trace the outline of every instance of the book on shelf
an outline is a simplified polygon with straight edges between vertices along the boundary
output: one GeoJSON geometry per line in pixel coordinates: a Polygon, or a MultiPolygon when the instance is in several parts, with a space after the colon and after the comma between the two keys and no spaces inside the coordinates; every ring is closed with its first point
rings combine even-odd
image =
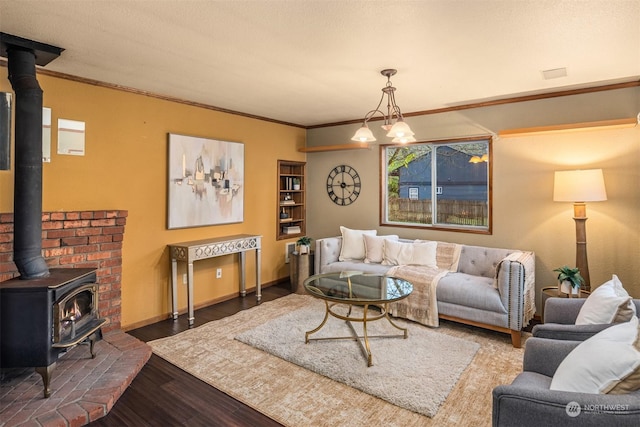
{"type": "Polygon", "coordinates": [[[287,227],[283,227],[283,233],[286,234],[297,234],[301,233],[301,230],[300,226],[285,226],[287,227]]]}
{"type": "Polygon", "coordinates": [[[292,177],[285,177],[284,180],[284,190],[293,190],[294,188],[294,178],[292,177]]]}
{"type": "Polygon", "coordinates": [[[293,218],[288,218],[284,219],[280,219],[280,222],[283,223],[288,222],[292,222],[293,220],[293,218]]]}
{"type": "Polygon", "coordinates": [[[293,200],[284,200],[279,204],[284,205],[294,205],[295,203],[295,201],[293,200]]]}

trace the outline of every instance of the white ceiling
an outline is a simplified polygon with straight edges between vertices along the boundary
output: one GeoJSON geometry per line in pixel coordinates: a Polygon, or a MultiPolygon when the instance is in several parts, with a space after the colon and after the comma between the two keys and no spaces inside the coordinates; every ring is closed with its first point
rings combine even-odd
{"type": "Polygon", "coordinates": [[[66,49],[45,69],[304,126],[362,118],[378,101],[386,79],[378,73],[385,68],[399,69],[393,80],[398,105],[407,113],[511,96],[640,80],[640,0],[425,0],[421,1],[289,0],[256,1],[128,0],[0,0],[0,31],[66,49]],[[567,77],[544,80],[542,71],[566,67],[567,77]]]}

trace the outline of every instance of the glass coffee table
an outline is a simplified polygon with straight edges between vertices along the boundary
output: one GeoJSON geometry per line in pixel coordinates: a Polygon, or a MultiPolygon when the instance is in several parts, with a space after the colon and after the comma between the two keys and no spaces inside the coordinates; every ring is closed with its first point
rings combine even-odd
{"type": "Polygon", "coordinates": [[[352,271],[321,274],[311,276],[304,281],[303,285],[307,293],[314,297],[324,301],[326,309],[324,318],[319,326],[305,333],[305,343],[314,340],[335,340],[346,339],[358,341],[369,366],[373,366],[371,350],[369,343],[369,338],[394,338],[401,337],[406,339],[408,335],[407,329],[399,326],[392,321],[388,313],[388,305],[393,302],[401,300],[409,296],[413,290],[413,285],[407,281],[396,277],[352,271]],[[311,335],[319,331],[327,322],[329,315],[347,322],[352,332],[352,336],[342,337],[310,338],[311,335]],[[384,318],[394,327],[404,333],[393,335],[379,335],[369,336],[367,330],[367,323],[384,318]],[[352,322],[360,322],[363,326],[363,336],[359,336],[353,326],[352,322]],[[336,306],[348,306],[347,314],[340,314],[335,310],[336,306]],[[362,314],[352,312],[354,306],[362,307],[362,314]]]}

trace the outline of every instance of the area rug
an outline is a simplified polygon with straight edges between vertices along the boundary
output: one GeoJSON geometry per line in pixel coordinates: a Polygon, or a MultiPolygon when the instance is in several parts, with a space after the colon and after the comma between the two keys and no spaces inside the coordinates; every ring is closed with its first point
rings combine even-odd
{"type": "MultiPolygon", "coordinates": [[[[463,371],[469,364],[481,345],[476,343],[447,335],[414,323],[394,320],[399,326],[408,328],[408,338],[373,338],[369,340],[374,365],[369,367],[359,344],[351,340],[319,340],[304,344],[305,332],[314,329],[322,322],[325,309],[321,306],[300,309],[272,320],[236,336],[237,340],[277,356],[283,359],[409,410],[433,417],[463,371]]],[[[351,330],[344,320],[329,317],[322,329],[310,338],[345,337],[353,336],[351,330]]],[[[384,319],[368,323],[368,336],[403,334],[384,319]]],[[[358,335],[363,336],[362,324],[354,323],[354,328],[358,335]]],[[[353,309],[353,316],[362,316],[362,309],[357,307],[353,309]]],[[[340,306],[335,310],[344,309],[346,315],[346,307],[340,306]]]]}
{"type": "MultiPolygon", "coordinates": [[[[150,342],[155,354],[286,426],[363,426],[380,425],[404,427],[416,426],[487,426],[491,424],[491,392],[496,385],[510,383],[521,370],[523,350],[512,348],[509,335],[444,321],[436,332],[478,343],[480,347],[472,361],[460,376],[457,382],[433,418],[408,410],[287,361],[234,339],[238,335],[299,309],[310,308],[323,312],[324,304],[306,295],[292,294],[173,336],[150,342]]],[[[348,353],[364,363],[356,342],[348,342],[353,346],[348,353]]],[[[374,348],[374,368],[381,361],[374,348]]],[[[316,342],[311,344],[336,344],[316,342]]],[[[528,333],[523,337],[525,344],[528,333]]]]}

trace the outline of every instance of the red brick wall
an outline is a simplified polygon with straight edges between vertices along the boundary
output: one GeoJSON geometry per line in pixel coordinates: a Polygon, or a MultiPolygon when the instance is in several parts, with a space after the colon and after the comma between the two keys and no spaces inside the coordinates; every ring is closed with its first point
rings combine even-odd
{"type": "MultiPolygon", "coordinates": [[[[101,211],[47,212],[42,214],[42,242],[43,256],[50,268],[97,268],[97,281],[99,285],[99,310],[101,317],[109,319],[109,323],[103,327],[103,333],[121,328],[121,284],[122,262],[122,244],[128,211],[119,210],[101,211]]],[[[0,282],[19,276],[13,260],[13,213],[0,214],[0,282]]]]}

